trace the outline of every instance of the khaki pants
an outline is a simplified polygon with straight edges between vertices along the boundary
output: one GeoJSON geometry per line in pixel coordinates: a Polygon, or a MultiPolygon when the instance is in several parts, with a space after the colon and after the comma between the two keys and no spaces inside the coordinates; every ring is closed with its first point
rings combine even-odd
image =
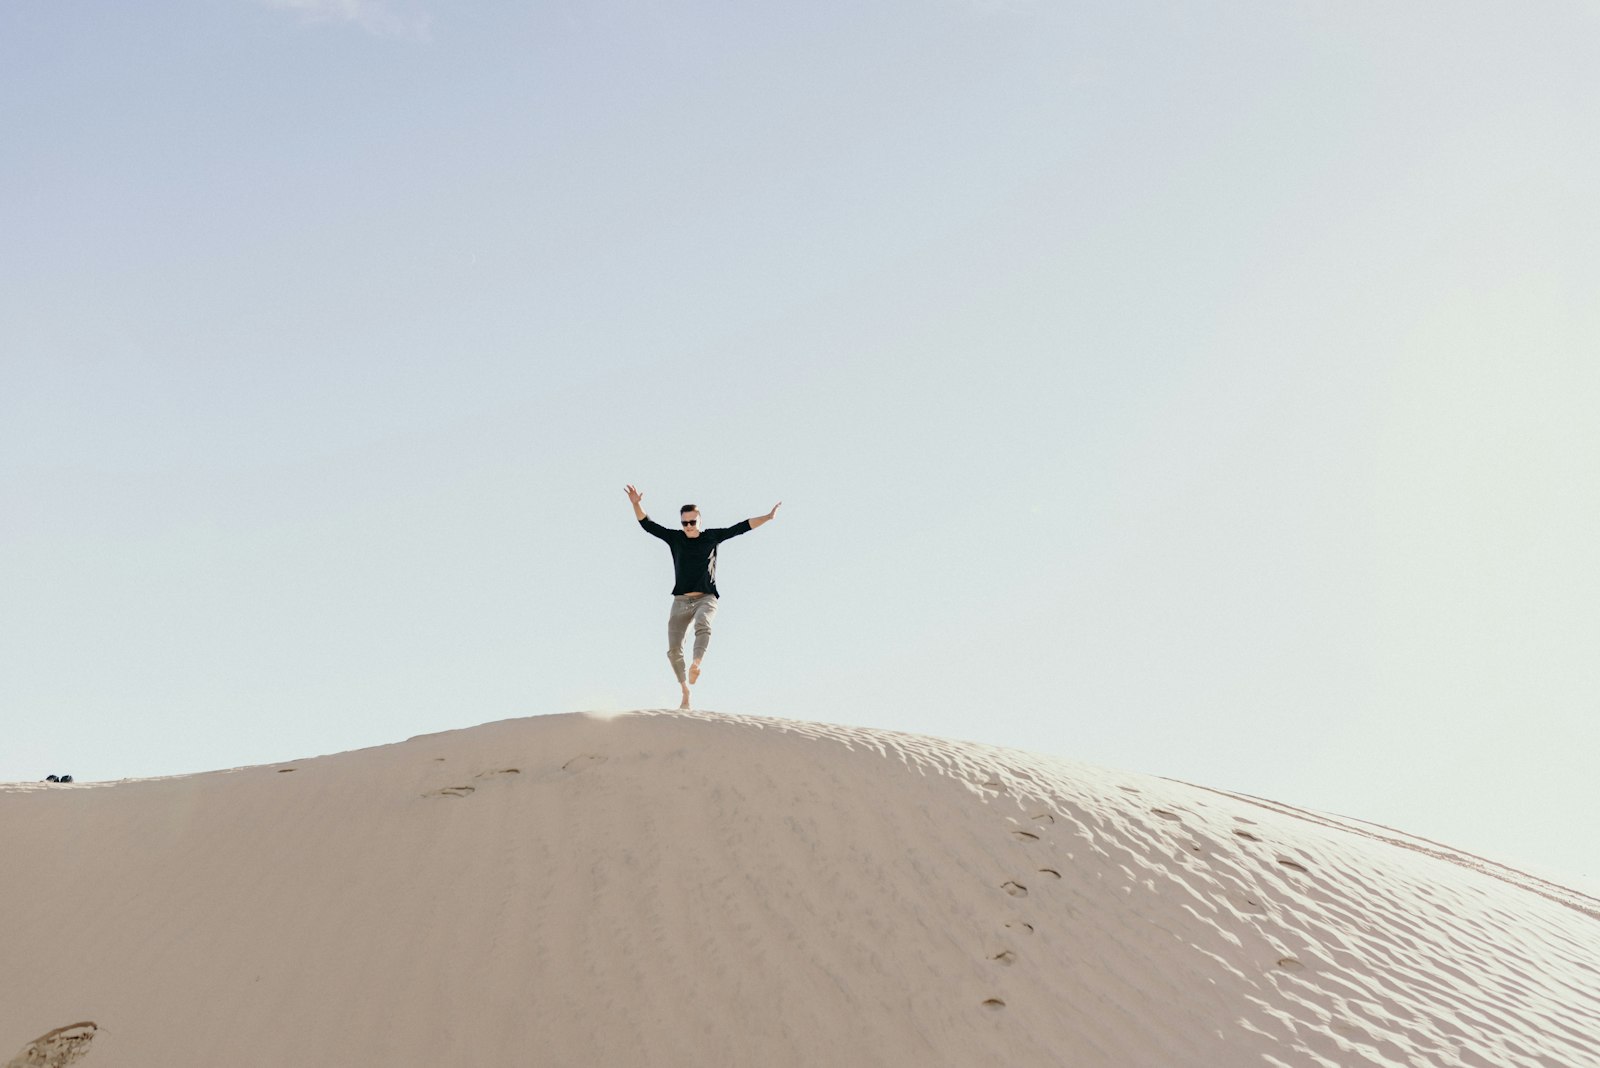
{"type": "Polygon", "coordinates": [[[715,595],[705,594],[698,597],[680,595],[673,597],[668,626],[668,656],[680,685],[686,682],[686,666],[682,648],[688,627],[693,622],[695,633],[693,660],[698,661],[703,657],[709,644],[712,621],[718,608],[718,599],[715,595]]]}

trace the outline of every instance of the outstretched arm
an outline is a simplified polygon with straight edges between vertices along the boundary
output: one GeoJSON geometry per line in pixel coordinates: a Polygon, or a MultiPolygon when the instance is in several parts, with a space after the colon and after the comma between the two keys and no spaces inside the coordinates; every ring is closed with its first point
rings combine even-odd
{"type": "Polygon", "coordinates": [[[758,528],[765,523],[771,521],[775,516],[777,510],[781,503],[781,501],[776,504],[770,512],[763,516],[755,517],[748,520],[752,529],[758,528]]]}
{"type": "Polygon", "coordinates": [[[633,485],[628,485],[626,489],[630,500],[633,506],[636,518],[642,528],[652,535],[663,540],[668,540],[672,538],[673,532],[649,519],[641,504],[642,495],[633,485]]]}

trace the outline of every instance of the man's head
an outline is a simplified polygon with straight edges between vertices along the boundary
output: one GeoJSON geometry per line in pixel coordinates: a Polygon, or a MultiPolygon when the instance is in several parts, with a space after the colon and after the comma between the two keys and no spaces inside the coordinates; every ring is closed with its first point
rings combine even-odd
{"type": "Polygon", "coordinates": [[[701,531],[699,526],[700,512],[696,504],[685,504],[680,509],[680,525],[685,534],[691,537],[698,537],[701,531]]]}

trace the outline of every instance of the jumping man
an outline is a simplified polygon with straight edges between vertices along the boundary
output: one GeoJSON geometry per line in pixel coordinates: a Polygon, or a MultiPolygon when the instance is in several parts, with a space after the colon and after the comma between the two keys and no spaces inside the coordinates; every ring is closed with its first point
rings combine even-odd
{"type": "Polygon", "coordinates": [[[671,530],[651,520],[641,506],[642,494],[631,484],[625,487],[637,519],[644,530],[667,543],[671,551],[675,573],[674,595],[668,623],[668,656],[682,691],[681,709],[690,708],[690,686],[698,680],[711,632],[711,624],[720,602],[715,582],[717,546],[722,542],[747,532],[773,519],[781,501],[767,514],[742,521],[732,527],[701,530],[699,509],[692,503],[680,508],[680,530],[671,530]],[[692,620],[695,631],[694,654],[686,676],[683,646],[687,629],[692,620]]]}

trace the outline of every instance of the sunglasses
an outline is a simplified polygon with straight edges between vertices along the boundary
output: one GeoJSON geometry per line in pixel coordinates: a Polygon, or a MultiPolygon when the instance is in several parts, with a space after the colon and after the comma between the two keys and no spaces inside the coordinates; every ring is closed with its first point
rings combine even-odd
{"type": "Polygon", "coordinates": [[[682,520],[680,525],[687,527],[697,526],[698,520],[682,520]]]}

